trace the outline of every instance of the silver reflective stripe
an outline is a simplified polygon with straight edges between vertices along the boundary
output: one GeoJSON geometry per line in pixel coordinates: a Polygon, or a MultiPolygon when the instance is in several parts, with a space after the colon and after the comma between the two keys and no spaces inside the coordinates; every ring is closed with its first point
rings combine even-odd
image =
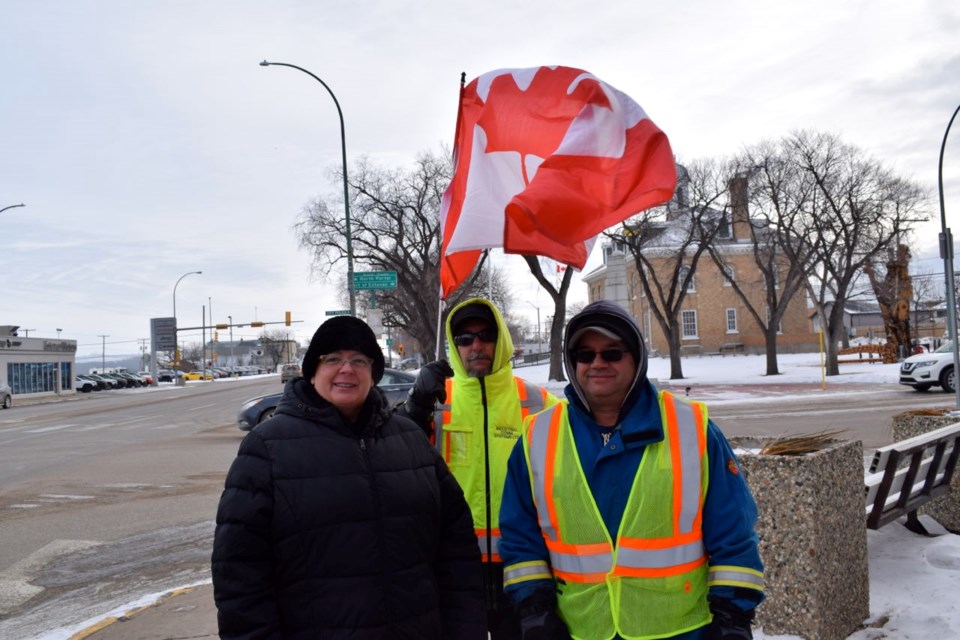
{"type": "Polygon", "coordinates": [[[605,574],[610,572],[613,560],[613,554],[609,552],[585,555],[570,553],[563,553],[551,550],[550,555],[551,565],[555,570],[568,573],[585,574],[605,574]]]}
{"type": "MultiPolygon", "coordinates": [[[[493,535],[491,538],[491,553],[499,556],[499,545],[502,537],[498,535],[493,535]]],[[[482,555],[487,555],[487,536],[484,534],[478,534],[477,537],[480,550],[482,555]]]]}
{"type": "Polygon", "coordinates": [[[522,381],[526,390],[527,399],[520,402],[521,408],[528,408],[530,415],[542,411],[544,407],[544,403],[540,388],[525,381],[522,381]]]}
{"type": "Polygon", "coordinates": [[[545,577],[552,577],[549,566],[545,561],[532,561],[515,565],[505,568],[504,575],[504,585],[522,581],[525,579],[542,579],[545,577]]]}
{"type": "Polygon", "coordinates": [[[700,505],[701,491],[701,461],[700,456],[697,420],[692,406],[685,402],[672,399],[676,414],[678,438],[680,444],[682,505],[678,524],[680,533],[688,533],[693,531],[700,505]]]}
{"type": "Polygon", "coordinates": [[[646,568],[655,569],[666,568],[696,561],[702,558],[705,552],[701,541],[697,540],[680,546],[661,549],[640,550],[622,546],[618,548],[617,565],[632,568],[646,568]]]}
{"type": "Polygon", "coordinates": [[[729,584],[733,583],[752,586],[758,589],[763,589],[764,583],[762,574],[753,570],[739,570],[735,568],[725,567],[727,568],[710,568],[708,574],[708,585],[719,583],[729,584]]]}
{"type": "Polygon", "coordinates": [[[559,403],[550,410],[538,414],[530,424],[528,437],[530,473],[533,487],[534,499],[536,506],[541,530],[548,540],[558,540],[557,533],[554,529],[550,520],[545,489],[547,481],[546,474],[546,461],[551,419],[556,411],[560,410],[559,403]]]}

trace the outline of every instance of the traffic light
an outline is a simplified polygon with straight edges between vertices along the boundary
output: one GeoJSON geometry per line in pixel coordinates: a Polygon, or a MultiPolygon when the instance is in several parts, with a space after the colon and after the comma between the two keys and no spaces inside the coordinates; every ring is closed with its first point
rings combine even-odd
{"type": "Polygon", "coordinates": [[[398,345],[397,350],[398,348],[398,353],[402,356],[404,353],[404,346],[402,343],[398,345]]]}
{"type": "Polygon", "coordinates": [[[229,324],[223,323],[219,323],[215,325],[216,330],[217,329],[225,329],[229,328],[229,324]]]}
{"type": "Polygon", "coordinates": [[[218,331],[214,331],[213,341],[216,342],[220,341],[219,340],[219,333],[218,331]]]}
{"type": "Polygon", "coordinates": [[[292,320],[292,316],[290,311],[286,311],[285,314],[285,325],[289,327],[291,324],[292,320]]]}
{"type": "Polygon", "coordinates": [[[265,324],[264,323],[260,321],[254,321],[250,323],[251,328],[252,327],[261,327],[265,324]]]}

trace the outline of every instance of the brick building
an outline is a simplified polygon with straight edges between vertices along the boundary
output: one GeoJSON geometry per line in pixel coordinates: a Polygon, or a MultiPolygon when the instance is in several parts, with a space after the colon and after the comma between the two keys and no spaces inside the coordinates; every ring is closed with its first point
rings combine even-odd
{"type": "MultiPolygon", "coordinates": [[[[765,353],[765,340],[762,331],[747,307],[710,257],[704,254],[698,262],[678,319],[681,326],[681,349],[683,354],[740,353],[765,353]]],[[[603,247],[604,264],[582,278],[588,287],[588,300],[610,299],[630,310],[642,328],[649,350],[655,354],[668,354],[668,345],[644,293],[633,257],[628,248],[618,242],[608,242],[603,247]]],[[[727,271],[750,299],[754,309],[766,311],[764,277],[754,258],[750,230],[751,222],[744,192],[730,185],[734,195],[729,224],[725,212],[716,212],[720,225],[714,245],[727,271]]],[[[780,353],[815,351],[820,347],[802,291],[792,299],[781,321],[777,348],[780,353]]],[[[661,283],[667,283],[672,276],[678,245],[670,243],[669,225],[683,225],[688,212],[682,205],[682,186],[678,186],[678,194],[668,206],[668,214],[662,224],[665,232],[658,236],[663,239],[646,247],[643,252],[653,266],[661,283]]],[[[787,273],[785,263],[780,272],[787,273]]]]}

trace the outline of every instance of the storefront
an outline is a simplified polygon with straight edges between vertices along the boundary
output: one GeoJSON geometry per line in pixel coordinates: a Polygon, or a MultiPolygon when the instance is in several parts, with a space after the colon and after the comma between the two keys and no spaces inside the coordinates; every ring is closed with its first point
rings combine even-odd
{"type": "Polygon", "coordinates": [[[10,385],[14,396],[75,393],[74,379],[75,371],[76,341],[35,337],[22,337],[17,335],[18,326],[8,325],[0,325],[0,384],[10,385]]]}

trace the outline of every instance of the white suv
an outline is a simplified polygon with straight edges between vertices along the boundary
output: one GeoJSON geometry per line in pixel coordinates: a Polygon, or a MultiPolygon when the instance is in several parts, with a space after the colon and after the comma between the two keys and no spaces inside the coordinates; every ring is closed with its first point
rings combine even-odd
{"type": "Polygon", "coordinates": [[[926,391],[933,386],[940,386],[944,392],[954,392],[956,388],[953,352],[952,343],[948,341],[933,352],[917,354],[906,359],[901,365],[899,383],[905,385],[911,386],[918,391],[926,391]]]}

